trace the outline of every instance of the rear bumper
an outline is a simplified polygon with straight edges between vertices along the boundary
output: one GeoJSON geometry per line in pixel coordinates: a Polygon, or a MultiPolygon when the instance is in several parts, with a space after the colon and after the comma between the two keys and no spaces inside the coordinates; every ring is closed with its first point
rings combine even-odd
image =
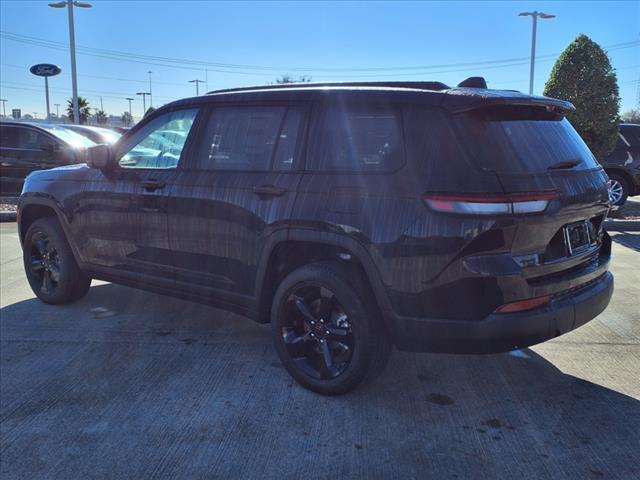
{"type": "Polygon", "coordinates": [[[480,321],[465,321],[407,317],[390,314],[388,318],[397,348],[404,351],[436,352],[445,353],[496,353],[529,346],[557,337],[581,326],[593,319],[605,309],[609,303],[613,290],[613,274],[606,272],[596,280],[587,285],[558,294],[547,308],[512,314],[492,314],[480,321]]]}

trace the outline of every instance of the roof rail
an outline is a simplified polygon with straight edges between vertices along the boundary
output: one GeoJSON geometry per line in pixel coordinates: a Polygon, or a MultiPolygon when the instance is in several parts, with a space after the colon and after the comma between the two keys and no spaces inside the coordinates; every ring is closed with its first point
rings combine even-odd
{"type": "Polygon", "coordinates": [[[406,82],[400,81],[378,81],[376,82],[342,82],[294,83],[278,84],[233,88],[210,91],[207,94],[238,92],[258,90],[289,89],[304,87],[374,87],[406,88],[428,90],[439,91],[451,88],[443,83],[435,81],[410,81],[406,82]]]}

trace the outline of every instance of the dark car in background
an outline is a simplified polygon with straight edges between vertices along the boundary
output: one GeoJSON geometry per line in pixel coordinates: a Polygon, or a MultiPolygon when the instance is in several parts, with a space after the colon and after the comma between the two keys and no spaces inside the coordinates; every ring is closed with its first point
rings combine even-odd
{"type": "Polygon", "coordinates": [[[121,134],[111,129],[94,126],[84,125],[66,124],[61,126],[80,134],[91,140],[93,142],[97,144],[112,144],[119,140],[121,134]]]}
{"type": "Polygon", "coordinates": [[[20,195],[25,177],[34,171],[76,163],[78,159],[78,152],[96,144],[84,136],[58,125],[32,122],[0,122],[0,195],[15,196],[20,195]]]}
{"type": "Polygon", "coordinates": [[[613,151],[604,158],[600,162],[610,179],[609,186],[609,194],[612,205],[619,206],[624,204],[629,196],[640,195],[640,125],[636,124],[621,124],[616,145],[613,151]]]}
{"type": "Polygon", "coordinates": [[[343,393],[383,371],[392,346],[409,352],[490,353],[526,347],[562,335],[590,321],[607,307],[613,290],[613,278],[608,269],[612,243],[602,224],[609,207],[606,174],[565,116],[574,107],[565,101],[476,87],[451,88],[439,82],[281,85],[228,90],[174,102],[156,110],[127,132],[115,146],[99,145],[87,151],[88,164],[30,174],[18,205],[18,224],[27,278],[35,294],[44,302],[63,305],[87,294],[92,277],[211,304],[270,324],[275,349],[287,371],[305,387],[324,394],[343,393]]]}

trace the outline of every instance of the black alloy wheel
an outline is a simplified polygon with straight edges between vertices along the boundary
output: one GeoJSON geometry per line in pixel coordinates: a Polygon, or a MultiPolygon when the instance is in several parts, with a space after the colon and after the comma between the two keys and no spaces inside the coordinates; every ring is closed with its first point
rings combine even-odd
{"type": "Polygon", "coordinates": [[[299,368],[313,378],[326,380],[338,377],[347,369],[352,358],[355,345],[355,340],[347,314],[333,292],[323,286],[304,286],[293,290],[286,301],[283,323],[281,331],[283,341],[288,353],[299,368]]]}
{"type": "Polygon", "coordinates": [[[41,292],[45,295],[53,295],[58,287],[60,280],[60,259],[57,250],[50,240],[46,233],[39,231],[32,238],[29,255],[29,272],[33,280],[32,284],[39,285],[41,292]]]}
{"type": "Polygon", "coordinates": [[[384,370],[391,351],[391,342],[384,326],[375,300],[362,274],[352,265],[346,265],[338,262],[325,261],[305,265],[293,271],[282,280],[274,295],[271,313],[271,328],[275,349],[284,367],[293,378],[304,387],[321,394],[332,395],[346,393],[360,384],[374,379],[384,370]]]}

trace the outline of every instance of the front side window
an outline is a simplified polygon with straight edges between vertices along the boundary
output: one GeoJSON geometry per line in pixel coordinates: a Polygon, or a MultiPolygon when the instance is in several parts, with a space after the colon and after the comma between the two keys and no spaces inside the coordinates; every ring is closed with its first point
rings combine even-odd
{"type": "Polygon", "coordinates": [[[153,120],[139,131],[133,138],[133,146],[128,140],[125,154],[119,159],[119,165],[124,168],[155,169],[172,169],[177,167],[189,133],[199,110],[191,109],[167,113],[153,120]]]}
{"type": "Polygon", "coordinates": [[[36,130],[28,128],[22,128],[19,135],[21,147],[22,148],[37,150],[49,149],[58,145],[54,139],[36,130]]]}
{"type": "Polygon", "coordinates": [[[219,107],[214,109],[202,137],[205,144],[205,148],[198,161],[200,169],[211,170],[227,170],[264,171],[269,169],[274,150],[286,109],[285,107],[254,106],[240,106],[236,107],[219,107]]]}
{"type": "Polygon", "coordinates": [[[354,108],[332,107],[325,112],[321,128],[320,142],[317,146],[319,157],[319,169],[325,171],[392,171],[399,167],[403,161],[400,114],[395,109],[384,107],[370,107],[354,108]]]}

